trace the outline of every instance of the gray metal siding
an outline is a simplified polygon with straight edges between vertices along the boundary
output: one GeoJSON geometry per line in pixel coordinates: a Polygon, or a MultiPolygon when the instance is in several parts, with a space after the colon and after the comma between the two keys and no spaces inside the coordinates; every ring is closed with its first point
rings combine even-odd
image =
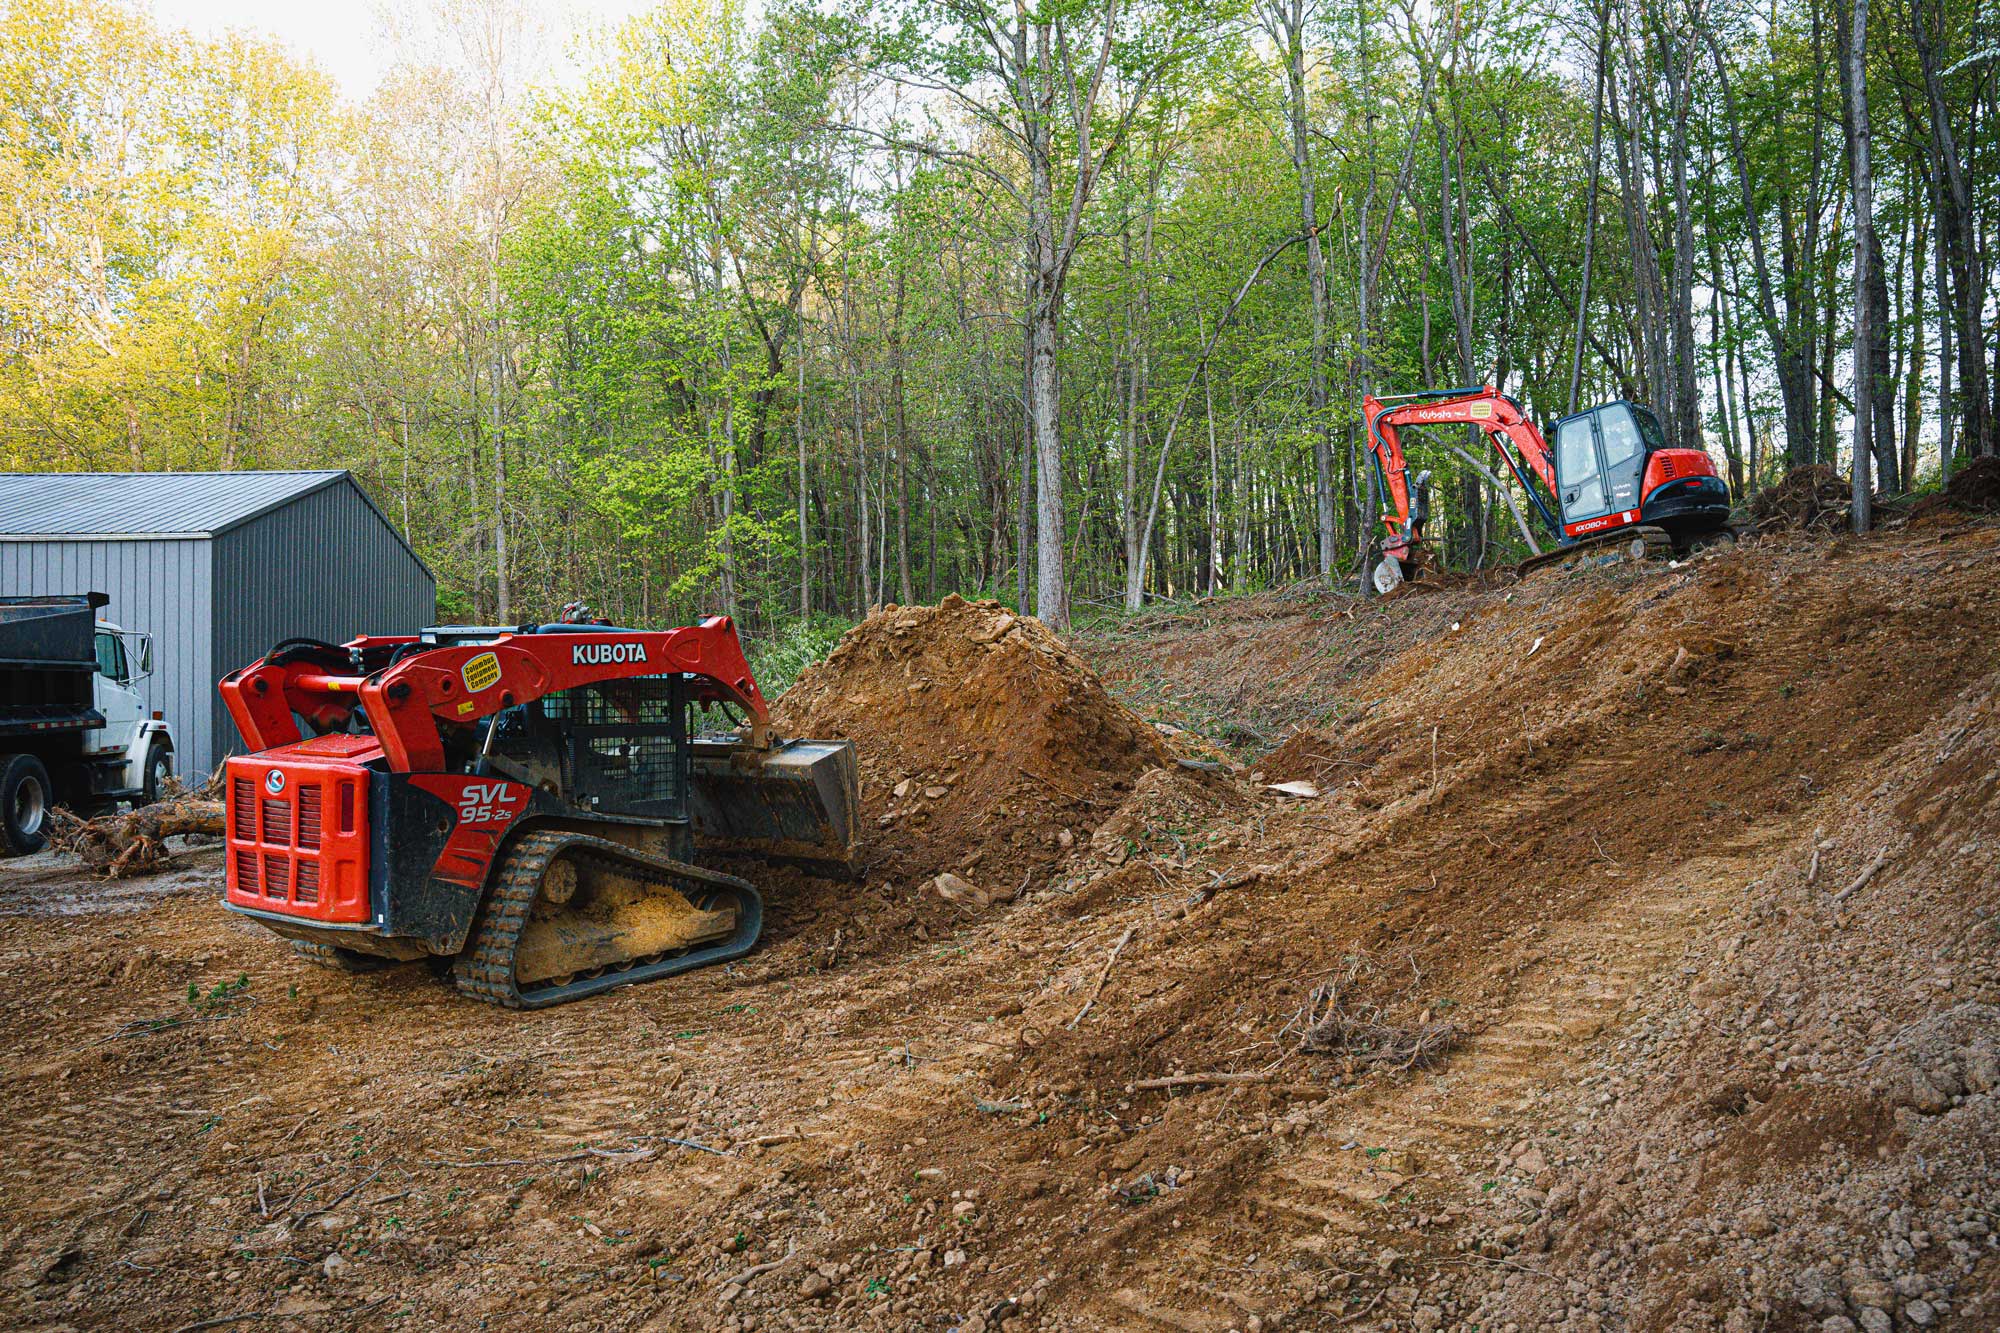
{"type": "MultiPolygon", "coordinates": [[[[350,479],[296,499],[213,539],[216,615],[213,624],[213,656],[218,676],[254,661],[281,639],[307,636],[338,644],[359,634],[410,634],[434,621],[435,581],[350,479]]],[[[210,704],[220,754],[240,749],[240,739],[216,694],[210,704]]]]}
{"type": "Polygon", "coordinates": [[[205,774],[216,756],[213,707],[215,672],[207,628],[214,612],[210,588],[209,539],[0,542],[0,595],[74,594],[100,590],[111,598],[101,615],[125,629],[148,632],[154,637],[154,675],[138,685],[149,709],[163,712],[174,730],[178,746],[177,769],[186,775],[205,774]]]}

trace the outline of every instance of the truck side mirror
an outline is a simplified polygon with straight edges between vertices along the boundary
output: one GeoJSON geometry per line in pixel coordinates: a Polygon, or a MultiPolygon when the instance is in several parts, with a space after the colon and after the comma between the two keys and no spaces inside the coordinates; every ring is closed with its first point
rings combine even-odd
{"type": "Polygon", "coordinates": [[[141,679],[152,674],[152,640],[149,634],[137,635],[138,659],[138,669],[134,680],[141,679]]]}

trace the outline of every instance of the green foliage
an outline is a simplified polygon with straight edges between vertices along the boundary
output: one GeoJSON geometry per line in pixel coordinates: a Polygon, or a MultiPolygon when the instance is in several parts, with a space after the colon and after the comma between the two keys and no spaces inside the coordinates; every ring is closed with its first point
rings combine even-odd
{"type": "Polygon", "coordinates": [[[793,620],[752,639],[747,647],[753,674],[767,700],[775,701],[793,684],[805,669],[823,659],[830,653],[854,622],[821,612],[809,618],[793,620]]]}
{"type": "MultiPolygon", "coordinates": [[[[258,38],[177,33],[114,0],[24,0],[0,10],[0,461],[6,469],[352,467],[439,577],[442,620],[545,618],[576,596],[622,623],[668,624],[723,610],[746,625],[765,692],[775,697],[868,606],[964,593],[1015,601],[1019,587],[1025,203],[1033,195],[1015,100],[987,34],[1019,21],[1069,48],[1048,70],[1053,200],[1084,198],[1060,331],[1063,535],[1078,612],[1116,605],[1171,416],[1188,404],[1166,463],[1146,588],[1155,598],[1253,589],[1315,573],[1314,445],[1334,439],[1341,570],[1374,524],[1355,424],[1362,393],[1491,379],[1544,421],[1565,411],[1589,225],[1597,33],[1588,16],[1505,1],[1439,16],[1358,2],[1317,8],[1304,31],[1306,122],[1326,267],[1328,408],[1316,418],[1309,389],[1315,342],[1305,245],[1284,249],[1216,327],[1257,261],[1302,228],[1282,49],[1227,0],[1046,0],[1025,10],[987,0],[900,0],[868,10],[663,0],[615,30],[581,81],[538,89],[509,53],[535,50],[529,6],[486,0],[509,42],[488,49],[447,30],[404,50],[365,104],[342,105],[324,76],[258,38]],[[1088,85],[1108,13],[1104,87],[1091,117],[1072,115],[1088,85]],[[1076,153],[1086,131],[1104,171],[1079,190],[1076,153]],[[1462,306],[1455,306],[1446,238],[1462,262],[1462,306]],[[1382,259],[1364,310],[1361,274],[1373,251],[1382,259]]],[[[1750,265],[1752,235],[1770,251],[1781,332],[1812,351],[1818,451],[1832,458],[1851,312],[1842,275],[1851,260],[1831,6],[1790,0],[1770,10],[1705,10],[1716,42],[1652,4],[1606,11],[1615,27],[1585,314],[1582,399],[1668,397],[1646,339],[1669,316],[1641,274],[1675,261],[1670,65],[1689,62],[1690,219],[1697,308],[1703,437],[1756,481],[1780,468],[1784,425],[1750,265]],[[1731,78],[1750,200],[1739,189],[1716,52],[1731,78]]],[[[1879,220],[1890,278],[1900,433],[1914,426],[1913,475],[1936,477],[1939,295],[1931,125],[1911,42],[1872,45],[1879,220]]],[[[1960,0],[1929,12],[1982,237],[2000,214],[1992,63],[1966,62],[1991,27],[1960,0]]],[[[1437,434],[1410,433],[1412,462],[1436,474],[1434,535],[1494,562],[1524,551],[1506,511],[1437,434]]],[[[1984,311],[1993,274],[1980,270],[1969,299],[1984,311]]]]}

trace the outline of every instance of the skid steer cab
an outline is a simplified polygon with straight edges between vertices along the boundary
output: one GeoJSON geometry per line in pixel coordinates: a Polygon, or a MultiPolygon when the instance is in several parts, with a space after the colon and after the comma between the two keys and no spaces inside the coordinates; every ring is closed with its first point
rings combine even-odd
{"type": "Polygon", "coordinates": [[[439,627],[408,637],[359,637],[343,645],[292,639],[220,682],[223,699],[250,752],[226,762],[226,907],[264,923],[310,959],[350,971],[427,957],[445,960],[461,993],[507,1007],[536,1008],[742,956],[761,932],[762,900],[752,883],[720,867],[748,854],[842,876],[852,874],[859,777],[851,743],[778,738],[731,621],[718,617],[659,632],[571,622],[513,628],[439,627]]]}

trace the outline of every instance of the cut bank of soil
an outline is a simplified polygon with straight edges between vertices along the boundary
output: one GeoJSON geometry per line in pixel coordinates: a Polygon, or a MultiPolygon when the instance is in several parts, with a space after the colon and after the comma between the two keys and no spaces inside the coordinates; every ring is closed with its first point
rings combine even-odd
{"type": "MultiPolygon", "coordinates": [[[[467,1005],[418,967],[358,979],[317,972],[215,904],[217,870],[197,859],[153,906],[99,916],[6,915],[50,891],[0,878],[0,955],[13,982],[0,1033],[19,1054],[1,1086],[0,1308],[16,1326],[160,1330],[238,1313],[300,1329],[1270,1328],[1806,1330],[1831,1319],[1973,1330],[1994,1324],[1997,1105],[1991,1079],[2000,803],[2000,527],[1981,524],[1869,538],[1762,540],[1681,566],[1540,573],[1514,587],[1353,605],[1297,592],[1166,609],[1072,650],[1157,721],[1209,720],[1283,738],[1286,716],[1319,729],[1308,748],[1326,796],[1297,801],[1224,770],[1036,771],[1100,802],[1061,839],[987,851],[1034,872],[1025,898],[974,913],[915,894],[913,879],[991,842],[1010,817],[892,820],[879,868],[858,886],[774,880],[767,944],[742,963],[534,1015],[467,1005]],[[1468,1036],[1435,1070],[1388,1074],[1297,1048],[1316,987],[1355,974],[1354,1002],[1404,1021],[1449,1016],[1468,1036]]],[[[884,779],[982,775],[943,720],[906,719],[919,670],[877,643],[846,666],[869,687],[784,700],[788,729],[879,728],[873,746],[908,746],[870,780],[879,819],[884,779]]],[[[987,808],[1019,810],[1026,783],[987,808]]]]}

